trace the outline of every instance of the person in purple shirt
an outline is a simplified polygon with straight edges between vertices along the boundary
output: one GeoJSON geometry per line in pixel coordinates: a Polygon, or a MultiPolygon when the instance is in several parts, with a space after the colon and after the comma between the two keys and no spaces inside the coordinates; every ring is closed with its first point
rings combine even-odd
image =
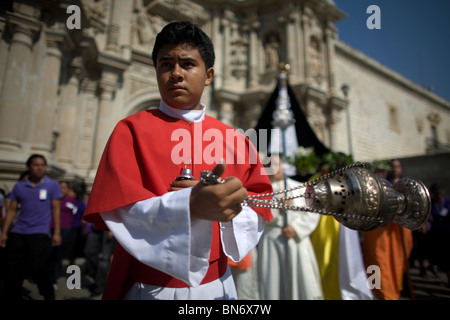
{"type": "Polygon", "coordinates": [[[62,196],[59,183],[46,175],[47,163],[45,156],[34,154],[28,158],[26,164],[30,173],[28,179],[17,182],[9,196],[10,202],[0,237],[0,246],[6,248],[7,254],[7,270],[5,285],[6,299],[22,299],[22,285],[25,278],[30,277],[36,282],[40,294],[49,300],[55,297],[52,282],[46,271],[46,260],[50,243],[50,222],[53,217],[55,225],[54,232],[51,238],[51,245],[58,247],[61,243],[60,214],[60,200],[62,196]],[[14,221],[20,204],[20,216],[14,221]]]}
{"type": "MultiPolygon", "coordinates": [[[[62,273],[62,261],[66,254],[70,237],[71,229],[74,217],[78,209],[77,206],[77,199],[71,194],[72,190],[69,181],[61,181],[59,182],[62,195],[63,196],[60,202],[60,223],[61,241],[61,245],[51,247],[50,257],[49,262],[52,280],[55,289],[57,286],[57,281],[62,273]]],[[[51,234],[54,234],[55,226],[54,219],[51,219],[50,227],[51,229],[51,234]]]]}

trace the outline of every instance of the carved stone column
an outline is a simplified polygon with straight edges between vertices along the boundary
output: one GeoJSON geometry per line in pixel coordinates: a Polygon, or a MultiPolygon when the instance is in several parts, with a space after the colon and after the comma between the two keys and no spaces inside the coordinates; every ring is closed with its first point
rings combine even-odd
{"type": "Polygon", "coordinates": [[[212,35],[211,37],[214,44],[216,57],[215,69],[214,80],[214,89],[219,90],[222,88],[224,67],[223,66],[224,54],[223,39],[221,31],[221,16],[219,11],[217,9],[214,13],[212,20],[212,35]]]}
{"type": "Polygon", "coordinates": [[[332,96],[329,100],[328,105],[326,109],[326,125],[327,129],[328,137],[329,148],[334,151],[336,151],[336,137],[344,133],[337,131],[337,125],[340,121],[341,115],[341,111],[348,107],[348,101],[338,97],[332,96]]]}
{"type": "Polygon", "coordinates": [[[97,117],[99,100],[97,94],[98,82],[87,78],[84,78],[80,85],[80,104],[81,108],[79,112],[80,114],[80,123],[79,125],[81,133],[79,137],[79,142],[76,148],[76,156],[75,161],[77,168],[83,171],[79,175],[88,175],[92,166],[94,149],[94,141],[96,130],[96,121],[97,117]]]}
{"type": "Polygon", "coordinates": [[[56,114],[58,97],[58,86],[61,68],[62,50],[63,41],[67,40],[65,34],[59,33],[52,31],[46,31],[47,48],[42,76],[40,83],[40,101],[34,107],[34,115],[30,130],[31,148],[31,152],[42,153],[40,152],[48,153],[52,151],[52,143],[54,124],[57,120],[52,115],[56,114]]]}
{"type": "Polygon", "coordinates": [[[286,63],[290,64],[291,68],[291,71],[289,76],[292,83],[297,83],[299,76],[299,57],[298,52],[296,49],[296,45],[300,40],[298,36],[297,29],[297,13],[294,11],[288,13],[285,27],[286,37],[286,52],[287,54],[286,59],[286,63]]]}
{"type": "Polygon", "coordinates": [[[308,67],[308,53],[309,41],[308,41],[310,34],[310,22],[312,10],[310,8],[306,7],[305,7],[301,15],[302,23],[303,36],[302,41],[303,64],[304,68],[303,70],[305,82],[308,83],[309,76],[308,67]]]}
{"type": "Polygon", "coordinates": [[[231,80],[231,68],[228,67],[231,65],[230,57],[231,59],[231,54],[230,50],[231,46],[231,41],[230,22],[224,18],[222,20],[222,24],[224,39],[224,49],[223,47],[224,55],[223,72],[224,84],[227,85],[231,80]]]}
{"type": "Polygon", "coordinates": [[[96,133],[93,164],[95,168],[98,166],[100,160],[103,153],[104,148],[109,137],[115,124],[112,123],[112,113],[113,103],[116,87],[116,77],[113,73],[107,72],[103,72],[102,79],[99,84],[100,94],[98,115],[97,118],[97,129],[96,133]]]}
{"type": "Polygon", "coordinates": [[[81,57],[76,57],[71,64],[69,79],[66,85],[61,90],[61,103],[59,117],[59,130],[60,134],[57,145],[56,156],[59,163],[61,166],[68,168],[73,164],[75,156],[75,148],[78,137],[77,122],[78,116],[77,112],[79,84],[82,73],[81,64],[81,57]]]}
{"type": "Polygon", "coordinates": [[[28,75],[31,66],[32,56],[32,50],[35,40],[39,34],[41,29],[41,22],[34,19],[38,17],[39,11],[32,7],[28,8],[35,16],[28,16],[17,13],[7,12],[7,22],[12,35],[6,66],[6,71],[3,84],[0,93],[0,149],[14,151],[19,150],[22,144],[23,131],[28,123],[24,123],[23,116],[27,111],[26,99],[27,95],[28,75]]]}
{"type": "Polygon", "coordinates": [[[259,59],[258,36],[258,31],[260,27],[261,23],[257,19],[259,18],[255,15],[256,16],[252,16],[252,21],[249,21],[249,63],[248,84],[249,88],[257,88],[259,84],[258,80],[259,76],[258,68],[259,66],[259,59]]]}
{"type": "Polygon", "coordinates": [[[336,96],[337,92],[335,86],[335,74],[334,70],[335,48],[335,43],[334,43],[336,36],[336,31],[334,27],[329,21],[325,31],[326,54],[327,59],[328,71],[328,78],[329,96],[336,96]]]}
{"type": "Polygon", "coordinates": [[[108,31],[107,36],[106,50],[112,52],[119,52],[119,42],[120,20],[120,11],[119,13],[120,8],[119,4],[120,0],[111,0],[111,14],[109,27],[108,31]]]}

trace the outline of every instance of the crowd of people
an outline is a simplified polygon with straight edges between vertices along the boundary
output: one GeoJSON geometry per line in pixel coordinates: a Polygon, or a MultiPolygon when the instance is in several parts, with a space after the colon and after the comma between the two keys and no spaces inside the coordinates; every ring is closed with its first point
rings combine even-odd
{"type": "Polygon", "coordinates": [[[36,284],[40,295],[46,300],[55,300],[55,292],[58,288],[58,279],[65,276],[64,259],[70,266],[77,263],[84,267],[85,275],[91,277],[93,281],[90,291],[92,296],[100,295],[104,285],[110,263],[104,263],[112,258],[112,249],[105,251],[106,246],[114,246],[114,239],[110,238],[108,242],[97,238],[98,232],[82,219],[86,206],[85,186],[82,182],[57,181],[46,175],[47,160],[42,154],[32,154],[26,162],[27,170],[22,173],[11,191],[7,194],[3,191],[0,200],[1,217],[0,224],[0,299],[11,300],[19,300],[24,298],[23,282],[28,279],[36,284]]]}

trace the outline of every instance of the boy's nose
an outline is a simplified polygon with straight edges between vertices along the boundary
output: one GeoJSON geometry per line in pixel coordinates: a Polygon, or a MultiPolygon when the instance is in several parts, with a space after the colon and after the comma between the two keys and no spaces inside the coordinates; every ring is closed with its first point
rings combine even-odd
{"type": "Polygon", "coordinates": [[[171,75],[171,79],[174,80],[179,80],[183,78],[181,67],[177,64],[176,64],[173,69],[171,75]]]}

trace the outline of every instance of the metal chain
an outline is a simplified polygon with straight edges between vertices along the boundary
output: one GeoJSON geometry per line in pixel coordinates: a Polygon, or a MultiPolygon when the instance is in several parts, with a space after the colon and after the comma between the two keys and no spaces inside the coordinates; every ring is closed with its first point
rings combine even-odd
{"type": "Polygon", "coordinates": [[[336,217],[356,219],[370,221],[382,222],[382,219],[375,217],[360,216],[358,215],[332,212],[328,212],[322,209],[318,209],[307,207],[296,206],[285,204],[285,202],[293,199],[305,197],[306,196],[300,194],[291,196],[287,196],[283,198],[261,199],[262,198],[272,197],[276,195],[283,194],[307,187],[311,185],[315,185],[323,181],[338,175],[342,175],[350,169],[357,167],[367,168],[367,165],[357,162],[357,163],[346,166],[307,182],[295,187],[271,193],[252,195],[246,197],[241,205],[251,207],[266,208],[287,210],[309,212],[324,215],[330,215],[336,217]]]}
{"type": "MultiPolygon", "coordinates": [[[[307,207],[302,207],[286,204],[284,203],[293,199],[305,197],[305,195],[298,194],[281,198],[273,198],[275,195],[286,194],[293,191],[304,188],[311,185],[315,185],[323,181],[338,175],[342,175],[349,170],[356,167],[367,168],[367,165],[357,162],[358,163],[351,164],[324,175],[295,187],[275,192],[262,194],[250,195],[245,198],[241,204],[243,206],[287,210],[309,212],[324,215],[330,215],[336,217],[347,218],[370,221],[381,222],[384,220],[376,217],[370,217],[357,215],[332,212],[328,212],[322,209],[318,209],[307,207]],[[260,199],[263,198],[267,198],[272,197],[271,199],[260,199]]],[[[221,178],[215,175],[210,171],[201,171],[200,180],[204,183],[209,185],[224,182],[221,178]]]]}

